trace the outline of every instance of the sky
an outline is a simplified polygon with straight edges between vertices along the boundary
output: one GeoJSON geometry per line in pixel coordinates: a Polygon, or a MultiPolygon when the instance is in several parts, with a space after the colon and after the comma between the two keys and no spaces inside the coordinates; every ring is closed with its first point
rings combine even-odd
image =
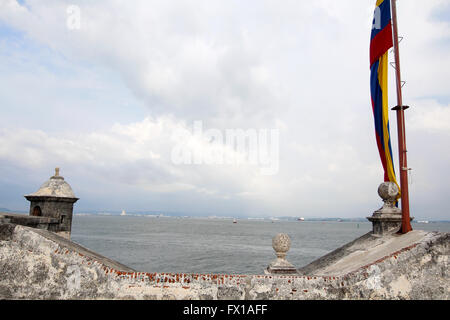
{"type": "MultiPolygon", "coordinates": [[[[75,205],[75,212],[104,211],[155,211],[199,215],[267,217],[288,216],[315,217],[368,217],[383,204],[376,191],[384,177],[376,144],[369,84],[369,43],[375,0],[258,1],[102,0],[0,0],[0,207],[26,211],[29,205],[23,195],[35,192],[54,172],[56,166],[80,199],[75,205]],[[245,148],[225,144],[229,132],[246,132],[255,137],[245,148]],[[242,161],[225,162],[223,154],[242,161]]],[[[399,34],[404,37],[400,45],[404,103],[412,107],[406,112],[406,120],[411,216],[421,219],[450,219],[450,93],[450,2],[445,0],[400,0],[398,4],[399,34]]],[[[390,117],[395,169],[398,165],[396,114],[391,110],[390,117]]],[[[396,106],[394,70],[390,68],[389,104],[396,106]]]]}

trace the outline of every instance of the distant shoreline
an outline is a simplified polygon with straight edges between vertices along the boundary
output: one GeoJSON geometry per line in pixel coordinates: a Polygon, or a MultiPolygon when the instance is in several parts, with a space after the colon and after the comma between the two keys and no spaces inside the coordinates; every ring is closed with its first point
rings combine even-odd
{"type": "MultiPolygon", "coordinates": [[[[193,219],[206,219],[229,220],[237,219],[242,221],[246,220],[253,221],[286,221],[311,222],[364,222],[371,223],[365,218],[306,218],[302,221],[298,221],[298,219],[298,217],[246,217],[218,216],[200,216],[178,215],[159,214],[149,213],[128,213],[122,216],[120,212],[110,212],[88,213],[81,212],[79,213],[74,213],[75,216],[100,216],[135,217],[164,218],[193,219]]],[[[416,220],[416,219],[411,222],[418,224],[437,223],[450,223],[450,220],[442,220],[420,219],[416,220]]]]}
{"type": "MultiPolygon", "coordinates": [[[[161,211],[149,212],[131,212],[121,216],[145,217],[175,218],[190,218],[213,219],[220,219],[224,220],[229,219],[235,219],[255,221],[264,221],[268,220],[277,221],[297,221],[299,217],[258,217],[236,216],[213,216],[191,215],[176,212],[172,213],[162,213],[161,211]]],[[[333,218],[329,217],[311,218],[305,217],[304,220],[298,222],[312,222],[316,221],[321,222],[368,222],[365,217],[355,218],[347,218],[343,217],[333,218]]],[[[122,211],[110,210],[112,211],[98,211],[74,213],[74,216],[120,216],[122,211]]],[[[450,223],[450,220],[437,220],[423,217],[413,219],[412,223],[416,224],[439,223],[450,223]]],[[[0,208],[0,212],[7,213],[13,213],[28,214],[28,211],[18,210],[12,210],[5,208],[0,208]]]]}

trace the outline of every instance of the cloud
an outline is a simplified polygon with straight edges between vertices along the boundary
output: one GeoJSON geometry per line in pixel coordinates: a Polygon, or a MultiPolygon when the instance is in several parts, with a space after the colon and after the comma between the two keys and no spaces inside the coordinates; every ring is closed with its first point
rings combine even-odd
{"type": "MultiPolygon", "coordinates": [[[[61,166],[65,172],[76,172],[87,180],[75,179],[78,189],[91,198],[95,197],[100,186],[103,194],[107,189],[110,197],[138,189],[156,194],[181,194],[185,192],[201,195],[203,203],[212,203],[221,200],[251,203],[256,214],[264,211],[268,214],[275,210],[282,214],[294,214],[298,209],[292,210],[292,203],[298,203],[298,207],[313,212],[325,209],[329,204],[323,201],[324,193],[337,195],[345,191],[345,185],[335,185],[334,181],[343,180],[350,171],[355,177],[353,183],[361,182],[357,175],[364,166],[351,146],[344,144],[338,144],[331,149],[321,148],[318,153],[316,148],[311,144],[299,145],[288,151],[298,159],[302,159],[303,164],[311,169],[297,172],[294,179],[291,172],[296,165],[291,158],[280,167],[280,173],[268,176],[260,172],[268,163],[231,162],[229,165],[225,162],[206,164],[204,158],[200,164],[190,163],[176,163],[173,159],[173,150],[178,145],[191,145],[196,152],[203,157],[212,151],[217,152],[218,148],[225,154],[246,158],[249,150],[238,149],[234,144],[230,147],[225,144],[212,145],[206,135],[196,135],[195,126],[171,117],[164,116],[156,119],[149,118],[128,125],[116,124],[108,130],[81,134],[51,135],[39,130],[22,129],[12,130],[3,129],[0,133],[0,158],[16,168],[21,168],[37,179],[48,175],[52,167],[61,166]],[[180,140],[180,132],[184,132],[184,139],[180,140]]],[[[205,127],[204,134],[211,128],[205,127]]]]}
{"type": "MultiPolygon", "coordinates": [[[[21,167],[33,170],[47,168],[49,163],[59,164],[70,167],[77,166],[115,183],[138,185],[154,192],[173,192],[182,189],[205,190],[204,185],[210,183],[211,194],[228,191],[220,189],[220,184],[214,187],[214,177],[220,177],[220,183],[239,189],[241,179],[257,174],[257,168],[246,172],[245,163],[240,169],[236,166],[226,166],[222,169],[218,166],[206,166],[190,164],[183,169],[172,161],[172,151],[177,144],[185,144],[176,134],[181,131],[189,134],[188,140],[194,143],[199,149],[199,154],[205,154],[213,148],[203,137],[192,134],[192,129],[183,122],[170,117],[161,117],[156,119],[146,118],[140,122],[134,123],[128,125],[116,124],[108,130],[73,135],[57,136],[48,134],[42,131],[18,128],[17,130],[1,130],[0,139],[0,158],[21,167]],[[231,171],[241,172],[239,180],[235,175],[226,176],[231,171]]],[[[232,148],[231,152],[238,153],[232,148]]]]}
{"type": "Polygon", "coordinates": [[[434,100],[416,100],[412,108],[408,124],[411,130],[418,131],[424,131],[436,133],[444,135],[446,134],[450,134],[450,105],[442,105],[438,102],[434,100]]]}

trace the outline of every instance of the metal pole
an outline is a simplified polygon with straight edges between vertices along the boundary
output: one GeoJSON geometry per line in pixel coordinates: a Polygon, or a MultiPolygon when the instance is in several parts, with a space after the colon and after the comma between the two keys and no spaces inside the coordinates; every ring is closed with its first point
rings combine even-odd
{"type": "Polygon", "coordinates": [[[402,227],[400,232],[404,234],[412,230],[410,222],[409,193],[408,188],[408,176],[407,155],[405,131],[405,123],[404,110],[408,108],[407,106],[403,106],[402,95],[402,87],[400,63],[399,43],[398,28],[397,13],[396,0],[391,0],[392,4],[392,10],[394,41],[396,78],[397,96],[397,106],[393,108],[397,114],[398,142],[399,154],[401,198],[402,220],[402,227]]]}

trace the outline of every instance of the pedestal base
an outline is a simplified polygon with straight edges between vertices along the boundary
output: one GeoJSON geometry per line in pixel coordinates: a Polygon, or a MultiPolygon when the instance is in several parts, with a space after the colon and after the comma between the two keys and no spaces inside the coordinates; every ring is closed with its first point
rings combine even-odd
{"type": "Polygon", "coordinates": [[[285,259],[276,259],[268,266],[264,272],[266,273],[264,274],[297,274],[297,269],[285,259]]]}
{"type": "MultiPolygon", "coordinates": [[[[401,229],[402,225],[402,216],[397,214],[384,214],[380,215],[375,215],[366,218],[373,223],[373,235],[383,235],[395,233],[401,229]]],[[[411,216],[411,222],[413,219],[411,216]]]]}

